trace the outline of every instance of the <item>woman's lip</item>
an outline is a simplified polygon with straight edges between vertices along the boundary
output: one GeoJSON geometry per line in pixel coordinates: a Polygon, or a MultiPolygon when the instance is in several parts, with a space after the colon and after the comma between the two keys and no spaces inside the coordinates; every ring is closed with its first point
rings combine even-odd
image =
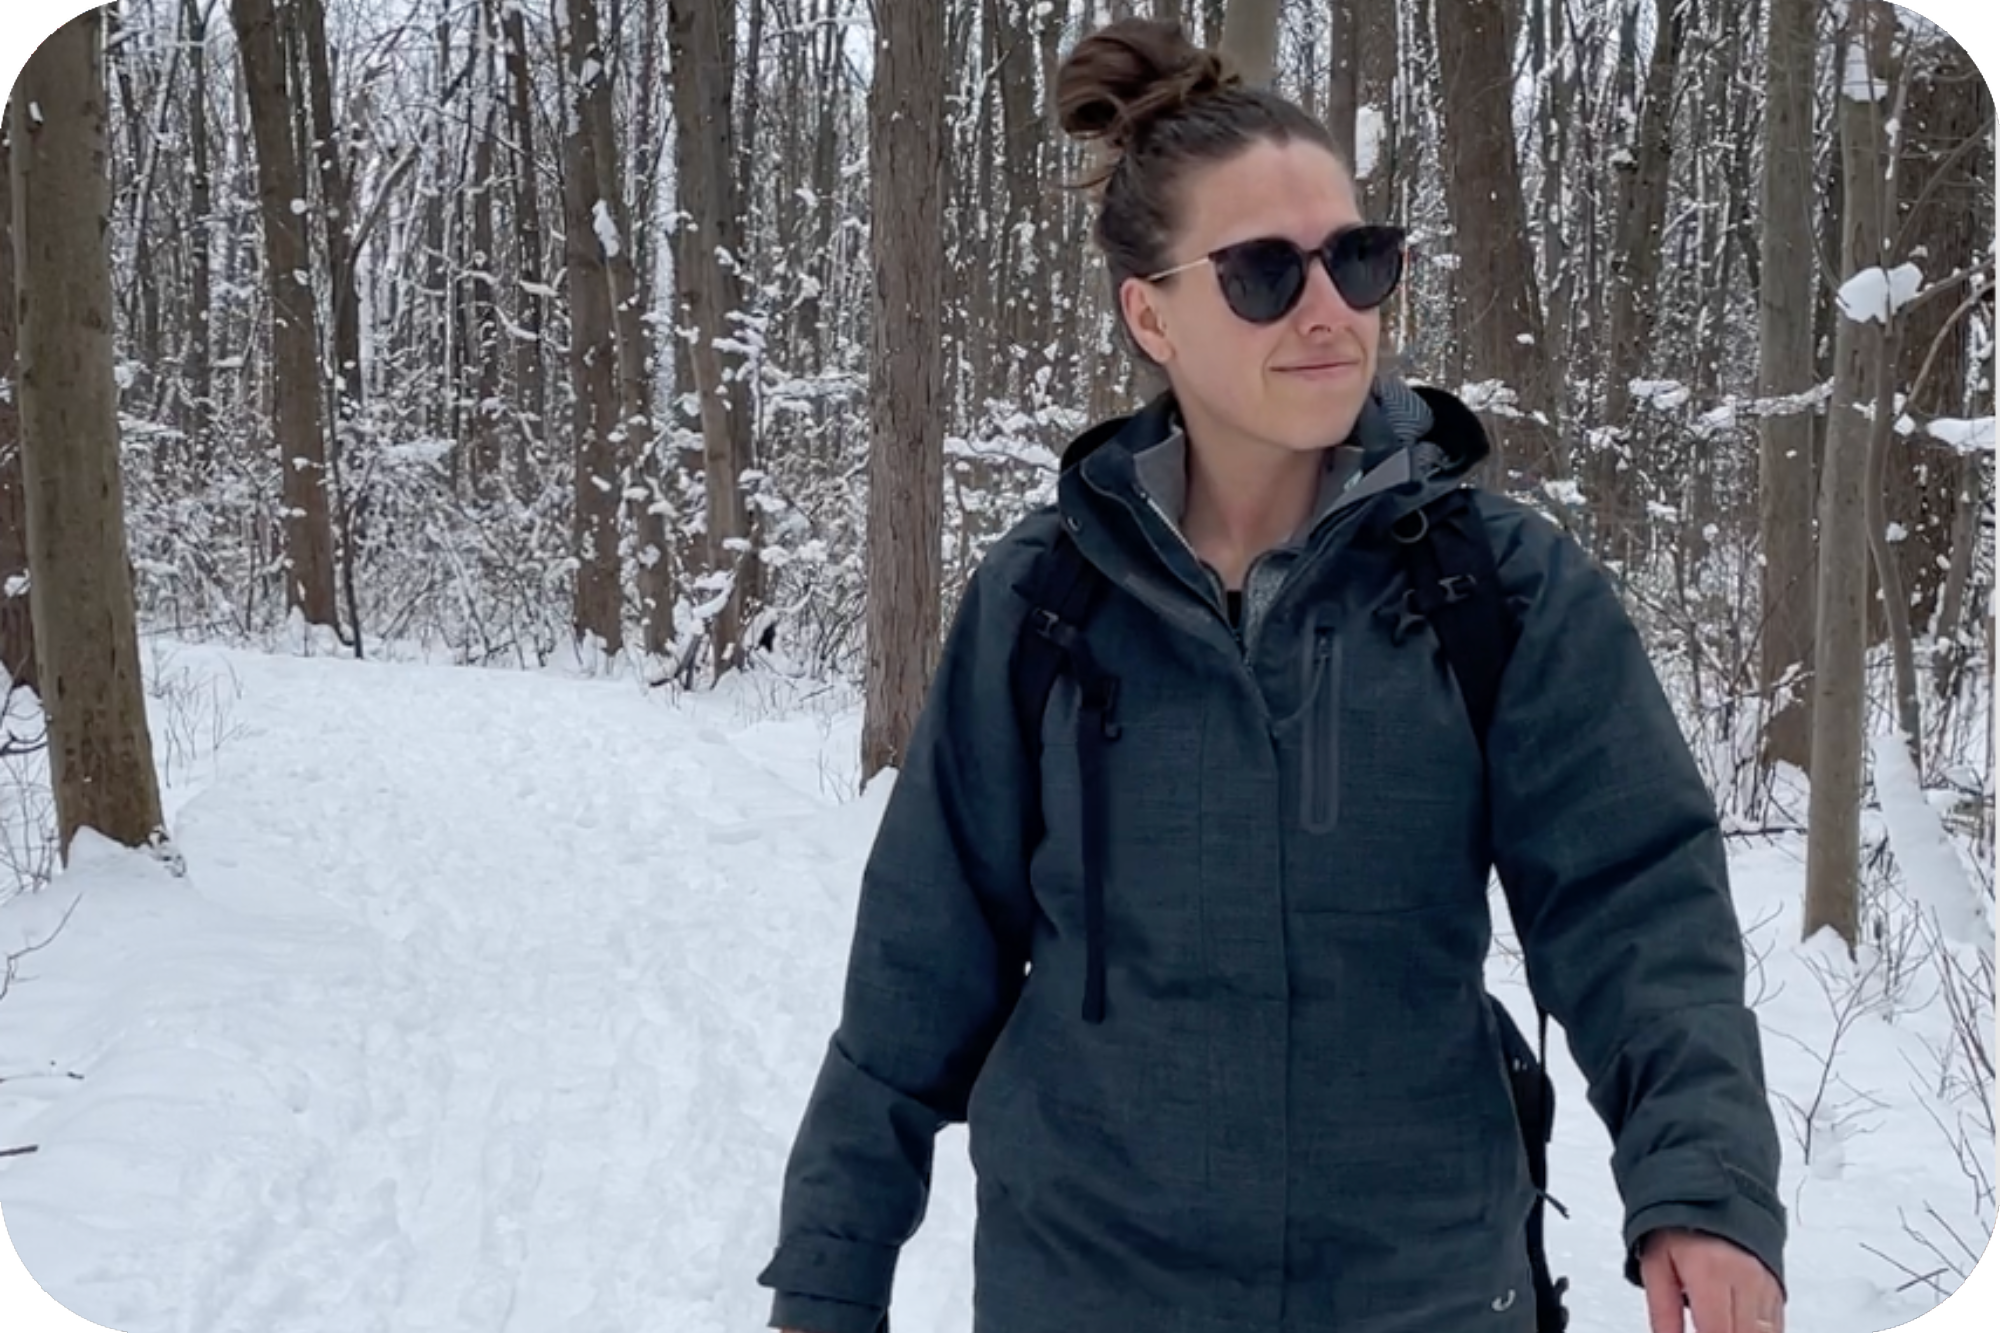
{"type": "Polygon", "coordinates": [[[1279,370],[1287,372],[1319,372],[1349,369],[1360,363],[1353,361],[1338,361],[1303,365],[1280,367],[1279,370]]]}

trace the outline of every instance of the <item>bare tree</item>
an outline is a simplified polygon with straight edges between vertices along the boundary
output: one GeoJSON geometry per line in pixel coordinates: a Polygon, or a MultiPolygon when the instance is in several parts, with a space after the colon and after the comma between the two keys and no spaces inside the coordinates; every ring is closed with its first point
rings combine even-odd
{"type": "MultiPolygon", "coordinates": [[[[522,10],[518,4],[502,5],[501,24],[508,78],[507,112],[513,158],[515,245],[518,286],[515,321],[520,330],[515,339],[517,383],[525,419],[523,434],[534,433],[546,417],[546,374],[542,339],[545,301],[541,293],[543,232],[536,175],[539,162],[535,152],[535,121],[532,109],[533,93],[522,10]]],[[[517,472],[525,465],[525,458],[517,458],[517,472]]]]}
{"type": "Polygon", "coordinates": [[[654,433],[651,378],[652,344],[634,258],[635,232],[627,204],[613,112],[613,62],[605,51],[593,0],[580,0],[572,6],[573,40],[586,57],[578,105],[595,170],[596,205],[592,220],[610,287],[616,350],[619,420],[612,434],[610,455],[620,463],[621,493],[631,492],[631,525],[640,538],[639,586],[645,650],[657,654],[665,651],[671,636],[675,594],[671,548],[659,508],[659,495],[641,468],[650,458],[654,433]]]}
{"type": "MultiPolygon", "coordinates": [[[[1936,418],[1976,416],[1967,395],[1968,369],[1977,353],[1972,322],[1954,313],[1961,292],[1907,310],[1900,325],[1898,381],[1912,395],[1902,409],[1918,429],[1889,449],[1887,515],[1904,536],[1894,549],[1912,619],[1921,627],[1939,623],[1947,637],[1957,626],[1939,616],[1954,555],[1964,492],[1978,483],[1983,464],[1928,437],[1924,429],[1936,418]],[[1928,360],[1933,368],[1921,386],[1916,382],[1928,360]]],[[[1930,281],[1950,283],[1953,275],[1974,270],[1989,231],[1982,225],[1983,147],[1992,134],[1993,101],[1968,53],[1939,32],[1914,44],[1898,136],[1899,232],[1909,243],[1898,250],[1914,257],[1930,281]]]]}
{"type": "Polygon", "coordinates": [[[1599,554],[1630,560],[1642,513],[1637,496],[1638,440],[1631,428],[1631,382],[1641,371],[1654,334],[1656,289],[1661,263],[1661,236],[1668,200],[1668,176],[1672,164],[1675,85],[1685,39],[1698,0],[1656,0],[1656,34],[1648,66],[1633,146],[1618,163],[1616,234],[1610,265],[1610,359],[1602,424],[1623,433],[1621,446],[1601,448],[1593,455],[1589,488],[1596,517],[1599,554]]]}
{"type": "Polygon", "coordinates": [[[613,657],[624,650],[619,530],[622,463],[618,450],[620,415],[611,291],[605,265],[611,221],[601,199],[599,169],[585,104],[602,75],[594,0],[567,0],[569,24],[564,35],[572,94],[565,108],[566,136],[563,177],[564,239],[570,309],[574,448],[573,550],[577,565],[572,621],[578,641],[594,640],[604,653],[613,657]]]}
{"type": "Polygon", "coordinates": [[[505,474],[501,402],[501,360],[495,217],[499,110],[492,96],[492,55],[499,42],[491,0],[484,0],[476,16],[474,57],[480,95],[475,103],[471,179],[464,204],[470,213],[471,251],[467,267],[461,278],[464,333],[468,359],[465,392],[471,404],[471,457],[474,489],[487,497],[498,494],[505,474]]]}
{"type": "Polygon", "coordinates": [[[724,603],[711,624],[716,671],[735,665],[742,650],[745,608],[758,599],[759,562],[750,547],[750,517],[741,478],[751,465],[750,402],[741,371],[742,357],[724,346],[737,340],[731,318],[743,309],[743,214],[736,196],[734,108],[736,0],[670,0],[669,15],[676,121],[676,178],[683,212],[676,283],[694,326],[690,360],[703,430],[709,564],[730,580],[724,603]]]}
{"type": "Polygon", "coordinates": [[[1329,0],[1329,41],[1331,64],[1325,118],[1337,150],[1350,167],[1356,164],[1356,136],[1360,91],[1361,48],[1358,39],[1358,9],[1363,0],[1329,0]]]}
{"type": "MultiPolygon", "coordinates": [[[[1868,537],[1864,512],[1872,409],[1888,310],[1884,309],[1844,309],[1837,326],[1834,382],[1820,502],[1819,570],[1806,899],[1802,931],[1807,939],[1823,928],[1833,928],[1852,950],[1858,940],[1861,791],[1864,773],[1868,562],[1868,537]]],[[[1889,44],[1896,22],[1885,0],[1854,0],[1842,28],[1843,93],[1837,105],[1844,179],[1842,273],[1847,279],[1882,264],[1885,233],[1883,128],[1874,90],[1886,86],[1889,44]]]]}
{"type": "Polygon", "coordinates": [[[923,703],[938,647],[942,458],[945,412],[937,345],[943,305],[944,241],[941,225],[945,77],[941,10],[930,0],[879,0],[875,66],[870,93],[872,222],[871,241],[875,277],[867,550],[868,571],[866,700],[862,744],[863,780],[899,762],[923,703]]]}
{"type": "Polygon", "coordinates": [[[189,110],[189,281],[186,346],[184,358],[181,423],[191,461],[205,461],[213,412],[212,293],[212,260],[210,240],[213,207],[208,118],[208,19],[211,0],[184,0],[183,17],[191,79],[189,110]]]}
{"type": "Polygon", "coordinates": [[[1278,44],[1280,0],[1228,0],[1216,49],[1229,58],[1251,83],[1268,85],[1273,82],[1278,44]]]}
{"type": "Polygon", "coordinates": [[[1512,410],[1498,417],[1495,444],[1501,473],[1514,468],[1531,480],[1552,479],[1566,470],[1555,426],[1556,404],[1532,253],[1530,249],[1512,115],[1512,59],[1503,0],[1456,0],[1438,9],[1436,34],[1444,127],[1441,155],[1458,259],[1460,342],[1471,355],[1474,377],[1497,381],[1514,395],[1512,410]]]}
{"type": "Polygon", "coordinates": [[[91,9],[58,29],[30,58],[14,89],[10,120],[16,134],[11,157],[21,420],[32,604],[60,844],[65,857],[78,830],[86,826],[129,846],[142,846],[160,834],[162,818],[142,687],[133,592],[125,536],[116,382],[113,369],[113,301],[107,233],[111,213],[102,9],[91,9]]]}
{"type": "Polygon", "coordinates": [[[17,686],[37,688],[34,628],[28,587],[30,571],[17,368],[18,329],[16,308],[11,165],[13,126],[11,117],[0,136],[0,671],[7,673],[0,689],[9,692],[17,686]]]}
{"type": "MultiPolygon", "coordinates": [[[[1761,399],[1759,497],[1762,628],[1760,688],[1770,696],[1793,671],[1809,673],[1813,664],[1815,587],[1813,426],[1809,394],[1815,382],[1813,312],[1817,290],[1814,258],[1812,106],[1815,75],[1814,0],[1770,0],[1766,64],[1767,96],[1761,193],[1758,392],[1761,399]]],[[[1810,693],[1800,683],[1795,703],[1773,710],[1765,726],[1764,751],[1767,762],[1784,761],[1804,769],[1811,753],[1810,693]]]]}
{"type": "Polygon", "coordinates": [[[259,202],[263,225],[271,316],[273,417],[282,478],[288,602],[312,625],[336,626],[333,542],[327,479],[327,454],[322,425],[317,322],[304,208],[305,184],[292,135],[293,102],[289,95],[274,0],[231,0],[256,148],[259,202]]]}

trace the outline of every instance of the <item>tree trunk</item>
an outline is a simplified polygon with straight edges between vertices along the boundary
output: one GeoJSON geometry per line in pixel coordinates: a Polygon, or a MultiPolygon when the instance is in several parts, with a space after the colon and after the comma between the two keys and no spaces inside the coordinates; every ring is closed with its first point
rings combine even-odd
{"type": "Polygon", "coordinates": [[[1355,168],[1361,193],[1360,204],[1365,218],[1387,221],[1394,215],[1401,162],[1397,151],[1399,126],[1396,110],[1397,72],[1400,64],[1398,7],[1394,0],[1336,0],[1343,8],[1347,43],[1354,52],[1356,152],[1355,168]],[[1372,162],[1364,139],[1372,133],[1372,162]]]}
{"type": "Polygon", "coordinates": [[[342,157],[342,130],[334,116],[334,92],[325,26],[324,0],[299,0],[311,90],[312,136],[319,176],[332,295],[332,322],[334,327],[336,444],[344,444],[363,399],[365,378],[361,361],[361,330],[354,241],[353,184],[342,157]]]}
{"type": "MultiPolygon", "coordinates": [[[[472,477],[475,493],[489,498],[501,492],[505,469],[501,423],[500,330],[496,289],[498,262],[494,216],[494,176],[497,153],[497,110],[490,98],[482,95],[475,103],[472,173],[465,204],[471,214],[471,255],[463,277],[470,370],[465,388],[472,403],[472,477]]],[[[475,30],[479,53],[476,74],[482,88],[491,88],[490,52],[495,43],[494,18],[489,1],[481,6],[475,30]]]]}
{"type": "Polygon", "coordinates": [[[33,615],[61,852],[65,860],[77,831],[86,826],[126,846],[143,846],[162,832],[162,817],[141,677],[132,580],[125,538],[116,383],[113,370],[112,291],[107,233],[110,215],[102,9],[90,10],[61,27],[31,55],[13,90],[12,204],[19,327],[20,406],[33,615]]]}
{"type": "Polygon", "coordinates": [[[18,342],[12,190],[12,139],[19,132],[10,116],[0,143],[0,669],[6,672],[5,694],[19,685],[38,690],[34,626],[29,589],[30,570],[26,488],[23,473],[19,380],[17,360],[18,342]]]}
{"type": "Polygon", "coordinates": [[[584,105],[593,76],[586,67],[595,48],[594,0],[567,0],[569,23],[565,35],[570,100],[564,111],[567,135],[563,181],[565,250],[570,308],[574,449],[573,552],[577,567],[571,626],[579,644],[594,642],[597,650],[614,657],[623,651],[622,599],[619,523],[622,470],[616,444],[619,416],[616,349],[610,288],[597,223],[600,179],[584,105]]]}
{"type": "Polygon", "coordinates": [[[148,160],[158,149],[147,123],[144,94],[134,85],[135,42],[120,5],[112,4],[103,8],[107,46],[126,128],[130,161],[120,161],[113,144],[109,166],[112,171],[127,169],[131,200],[133,260],[132,278],[138,305],[135,319],[121,320],[136,354],[130,360],[131,376],[128,401],[137,405],[151,400],[154,379],[163,363],[157,264],[153,251],[154,229],[147,218],[153,186],[148,160]]]}
{"type": "Polygon", "coordinates": [[[1546,48],[1548,110],[1538,125],[1542,180],[1539,213],[1542,261],[1550,290],[1548,333],[1551,358],[1556,365],[1568,366],[1576,315],[1573,308],[1577,286],[1577,264],[1572,260],[1569,235],[1565,231],[1572,146],[1580,139],[1572,124],[1572,109],[1575,99],[1575,58],[1567,49],[1564,0],[1536,0],[1541,11],[1536,22],[1537,41],[1546,48]]]}
{"type": "Polygon", "coordinates": [[[213,413],[212,286],[211,232],[214,227],[208,132],[207,0],[183,0],[192,85],[189,103],[190,277],[188,335],[183,370],[186,386],[181,425],[188,442],[188,459],[197,474],[204,470],[210,451],[209,437],[213,413]]]}
{"type": "Polygon", "coordinates": [[[311,625],[336,626],[332,525],[326,476],[327,454],[322,430],[318,335],[305,216],[292,208],[306,193],[291,134],[291,109],[273,0],[231,0],[255,141],[270,301],[274,416],[282,479],[287,603],[311,625]]]}
{"type": "Polygon", "coordinates": [[[1366,0],[1329,0],[1329,39],[1331,63],[1327,108],[1325,118],[1337,150],[1349,167],[1357,167],[1356,138],[1360,91],[1359,73],[1362,53],[1357,29],[1360,10],[1366,0]]]}
{"type": "MultiPolygon", "coordinates": [[[[1992,155],[1985,150],[1960,151],[1968,139],[1991,136],[1992,100],[1965,50],[1943,34],[1911,55],[1912,76],[1903,110],[1897,173],[1902,248],[1934,283],[1979,264],[1985,202],[1992,155]]],[[[1955,451],[1921,433],[1934,418],[1975,416],[1965,399],[1968,364],[1974,354],[1972,323],[1951,318],[1959,293],[1909,309],[1901,322],[1898,382],[1919,395],[1902,408],[1918,430],[1890,446],[1887,478],[1887,516],[1905,535],[1894,547],[1913,622],[1924,627],[1934,618],[1948,564],[1962,470],[1955,451]],[[1923,386],[1913,384],[1938,336],[1945,338],[1933,370],[1923,386]]]]}
{"type": "MultiPolygon", "coordinates": [[[[526,435],[537,436],[544,426],[547,408],[545,355],[542,338],[545,322],[542,264],[543,231],[536,178],[538,159],[534,146],[533,86],[528,64],[523,15],[519,5],[507,5],[502,8],[501,23],[509,81],[508,107],[510,134],[514,144],[513,175],[515,190],[516,263],[519,276],[515,321],[521,331],[515,342],[516,370],[526,435]]],[[[526,465],[523,457],[516,464],[518,470],[526,465]]]]}
{"type": "Polygon", "coordinates": [[[672,617],[676,594],[670,545],[653,485],[653,417],[650,372],[653,350],[646,324],[646,300],[639,289],[631,242],[634,230],[626,203],[613,117],[611,75],[599,33],[594,0],[575,0],[572,6],[575,39],[594,60],[595,76],[580,90],[579,107],[591,143],[599,211],[594,219],[610,287],[617,352],[619,423],[612,437],[613,454],[634,493],[629,514],[639,542],[638,587],[645,652],[664,653],[672,637],[672,617]]]}
{"type": "Polygon", "coordinates": [[[1618,443],[1593,453],[1589,492],[1596,520],[1598,554],[1630,562],[1645,513],[1636,486],[1640,463],[1637,434],[1631,429],[1631,380],[1641,373],[1654,332],[1656,295],[1673,147],[1674,91],[1686,34],[1697,0],[1656,0],[1656,35],[1646,77],[1635,144],[1618,167],[1616,239],[1611,262],[1609,328],[1611,345],[1602,426],[1624,432],[1618,443]]]}
{"type": "Polygon", "coordinates": [[[1472,375],[1479,380],[1496,380],[1515,394],[1514,412],[1495,421],[1495,474],[1503,478],[1512,469],[1531,483],[1555,478],[1566,471],[1555,426],[1556,403],[1526,222],[1512,115],[1512,59],[1501,0],[1458,0],[1440,8],[1436,31],[1443,121],[1441,157],[1459,264],[1455,274],[1461,298],[1459,340],[1472,356],[1472,375]]]}
{"type": "Polygon", "coordinates": [[[744,308],[738,264],[743,254],[743,221],[735,186],[734,69],[735,0],[669,0],[669,28],[673,54],[677,179],[684,220],[677,283],[696,335],[690,358],[702,418],[709,564],[730,581],[725,598],[711,625],[714,669],[719,673],[740,661],[746,609],[759,599],[759,562],[750,548],[750,520],[740,478],[752,464],[748,397],[741,373],[741,356],[718,345],[738,333],[729,317],[744,308]]]}
{"type": "Polygon", "coordinates": [[[1915,767],[1922,770],[1921,728],[1909,600],[1888,530],[1886,487],[1890,454],[1894,443],[1895,395],[1894,361],[1897,355],[1901,320],[1893,320],[1894,327],[1877,340],[1874,373],[1875,397],[1869,424],[1864,499],[1864,520],[1873,570],[1890,641],[1898,725],[1915,767]]]}
{"type": "Polygon", "coordinates": [[[1970,636],[1964,634],[1968,584],[1979,545],[1984,485],[1982,460],[1970,454],[1960,461],[1960,483],[1952,533],[1951,554],[1940,598],[1938,615],[1933,623],[1935,686],[1939,698],[1950,699],[1959,673],[1970,654],[1970,636]]]}
{"type": "Polygon", "coordinates": [[[1046,316],[1048,262],[1054,254],[1046,239],[1059,217],[1059,205],[1047,197],[1039,156],[1047,147],[1045,121],[1038,116],[1034,101],[1037,51],[1033,25],[1034,6],[1024,0],[1001,0],[1007,13],[995,65],[1001,128],[1001,155],[1005,171],[1004,206],[994,222],[993,267],[988,277],[998,312],[991,355],[974,363],[981,380],[973,398],[982,407],[988,399],[1009,399],[1021,391],[1043,361],[1030,350],[1050,342],[1046,325],[1039,338],[1033,332],[1035,319],[1046,316]],[[1022,280],[1031,273],[1040,281],[1022,280]]]}
{"type": "Polygon", "coordinates": [[[1809,680],[1813,666],[1815,589],[1813,409],[1800,400],[1816,383],[1813,311],[1818,303],[1814,242],[1812,111],[1815,76],[1814,0],[1770,0],[1761,214],[1758,395],[1766,403],[1760,422],[1759,491],[1762,615],[1760,690],[1773,701],[1763,737],[1764,762],[1808,766],[1812,733],[1809,680]],[[1776,706],[1778,684],[1792,672],[1802,673],[1789,706],[1776,706]],[[1783,411],[1772,400],[1791,400],[1783,411]]]}
{"type": "Polygon", "coordinates": [[[900,762],[923,703],[938,648],[943,433],[945,428],[940,359],[934,353],[945,304],[941,202],[945,113],[942,14],[932,0],[878,0],[879,27],[870,96],[871,240],[875,281],[871,368],[871,431],[867,528],[867,652],[862,754],[863,781],[900,762]]]}
{"type": "Polygon", "coordinates": [[[662,80],[658,69],[662,43],[660,30],[663,0],[644,0],[639,54],[636,122],[629,139],[633,169],[629,214],[635,225],[630,239],[641,298],[650,312],[657,289],[656,198],[664,168],[667,139],[659,112],[662,80]]]}
{"type": "Polygon", "coordinates": [[[736,194],[743,215],[744,249],[738,256],[746,274],[757,271],[755,252],[759,228],[752,224],[752,217],[757,211],[756,172],[769,166],[758,158],[762,95],[762,67],[766,20],[766,0],[738,0],[748,6],[747,41],[740,64],[732,73],[740,77],[742,95],[735,111],[738,126],[736,168],[738,174],[736,194]]]}
{"type": "MultiPolygon", "coordinates": [[[[1858,938],[1860,815],[1864,768],[1868,563],[1868,539],[1864,513],[1870,428],[1866,411],[1872,402],[1885,329],[1882,323],[1841,314],[1837,327],[1834,384],[1821,492],[1818,609],[1804,939],[1831,927],[1853,951],[1858,938]]],[[[1883,262],[1883,141],[1876,103],[1842,95],[1838,107],[1845,193],[1841,271],[1844,279],[1883,262]]],[[[1865,58],[1872,80],[1885,81],[1888,44],[1895,20],[1884,0],[1854,0],[1842,29],[1842,70],[1865,58]]]]}
{"type": "Polygon", "coordinates": [[[1280,0],[1228,0],[1227,9],[1223,19],[1217,49],[1235,64],[1248,83],[1269,86],[1275,82],[1280,0]]]}

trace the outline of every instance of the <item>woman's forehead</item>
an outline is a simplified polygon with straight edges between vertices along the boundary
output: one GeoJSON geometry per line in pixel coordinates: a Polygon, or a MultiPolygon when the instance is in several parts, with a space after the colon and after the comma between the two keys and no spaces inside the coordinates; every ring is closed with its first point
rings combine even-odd
{"type": "Polygon", "coordinates": [[[1363,221],[1347,172],[1329,152],[1314,144],[1296,141],[1282,145],[1262,142],[1225,161],[1206,168],[1190,179],[1180,242],[1175,249],[1201,254],[1248,239],[1281,236],[1307,246],[1318,244],[1333,230],[1363,221]]]}

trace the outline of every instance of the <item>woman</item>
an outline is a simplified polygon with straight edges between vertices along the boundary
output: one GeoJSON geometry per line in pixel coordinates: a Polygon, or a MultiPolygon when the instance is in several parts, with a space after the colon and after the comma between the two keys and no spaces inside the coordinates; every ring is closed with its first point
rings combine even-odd
{"type": "Polygon", "coordinates": [[[1490,866],[1508,883],[1536,997],[1563,1025],[1614,1143],[1629,1279],[1644,1284],[1655,1330],[1776,1333],[1782,1321],[1778,1155],[1715,814],[1638,640],[1608,586],[1574,545],[1515,504],[1461,488],[1486,443],[1462,405],[1376,379],[1380,307],[1401,274],[1401,236],[1362,224],[1351,178],[1319,124],[1282,97],[1245,87],[1171,25],[1127,20],[1084,39],[1059,73],[1064,128],[1113,152],[1096,226],[1127,332],[1172,388],[1142,412],[1094,431],[1070,450],[1057,506],[1028,518],[990,553],[969,585],[866,871],[844,1005],[788,1169],[779,1247],[761,1281],[777,1291],[773,1324],[805,1333],[870,1333],[884,1327],[895,1261],[925,1209],[935,1131],[967,1119],[978,1185],[976,1328],[981,1333],[1535,1332],[1526,1228],[1533,1200],[1494,1018],[1482,995],[1490,866]],[[1448,499],[1474,495],[1475,529],[1493,548],[1513,641],[1483,726],[1454,678],[1401,552],[1448,499]],[[1084,618],[1039,607],[1051,560],[1069,542],[1103,591],[1084,618]],[[1063,642],[1073,669],[1021,704],[1021,646],[1041,631],[1063,642]]]}

